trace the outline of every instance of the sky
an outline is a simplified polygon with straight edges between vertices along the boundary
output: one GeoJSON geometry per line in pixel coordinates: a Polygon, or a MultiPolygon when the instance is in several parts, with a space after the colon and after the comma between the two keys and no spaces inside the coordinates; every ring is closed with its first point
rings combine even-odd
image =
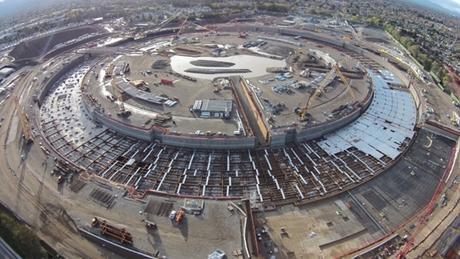
{"type": "MultiPolygon", "coordinates": [[[[0,16],[11,14],[28,9],[39,8],[37,7],[43,6],[47,3],[61,1],[65,0],[0,0],[0,16]]],[[[443,10],[446,12],[457,14],[460,17],[460,0],[404,0],[406,1],[414,3],[433,9],[439,10],[443,10]]]]}
{"type": "Polygon", "coordinates": [[[39,8],[48,4],[51,2],[64,1],[62,0],[0,0],[0,17],[3,16],[14,15],[20,12],[24,11],[28,11],[39,8]]]}
{"type": "Polygon", "coordinates": [[[460,17],[460,0],[406,0],[406,1],[414,3],[433,9],[455,14],[460,17]]]}
{"type": "Polygon", "coordinates": [[[451,9],[458,13],[460,13],[460,0],[445,0],[443,1],[433,1],[437,4],[442,7],[447,9],[451,9]]]}

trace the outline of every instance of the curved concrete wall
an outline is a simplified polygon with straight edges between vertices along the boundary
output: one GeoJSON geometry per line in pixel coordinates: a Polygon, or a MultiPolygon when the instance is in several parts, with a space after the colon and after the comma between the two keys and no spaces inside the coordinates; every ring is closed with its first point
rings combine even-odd
{"type": "Polygon", "coordinates": [[[62,76],[79,65],[85,60],[85,57],[86,56],[82,55],[72,60],[63,67],[58,72],[53,74],[45,83],[44,81],[44,86],[41,90],[41,91],[37,97],[37,100],[40,107],[42,103],[48,92],[55,83],[60,80],[62,76]]]}
{"type": "Polygon", "coordinates": [[[51,58],[75,48],[79,46],[87,43],[93,41],[100,39],[109,35],[111,34],[105,33],[107,34],[96,35],[92,37],[85,39],[82,40],[69,45],[65,46],[52,50],[46,54],[43,58],[45,60],[47,60],[51,58]]]}
{"type": "Polygon", "coordinates": [[[153,131],[146,129],[136,128],[111,118],[104,114],[97,111],[94,111],[92,114],[94,119],[99,122],[111,129],[124,135],[146,141],[151,141],[154,139],[153,134],[154,136],[153,131]]]}
{"type": "Polygon", "coordinates": [[[315,139],[332,132],[341,128],[350,123],[359,117],[365,109],[359,109],[340,119],[330,122],[325,123],[321,125],[316,125],[308,128],[304,130],[300,131],[296,134],[296,141],[300,142],[301,141],[305,141],[315,139]]]}
{"type": "Polygon", "coordinates": [[[300,131],[294,128],[288,128],[282,133],[275,134],[277,133],[272,134],[272,139],[271,146],[275,147],[278,146],[282,146],[289,143],[305,141],[315,139],[339,129],[350,123],[356,119],[368,108],[371,103],[373,99],[373,91],[371,91],[367,97],[362,103],[362,107],[357,109],[353,112],[340,119],[331,122],[327,122],[304,129],[300,131]]]}
{"type": "Polygon", "coordinates": [[[278,34],[289,36],[299,36],[322,43],[338,47],[347,49],[358,53],[362,53],[362,49],[351,44],[338,40],[331,38],[323,37],[311,32],[301,30],[285,28],[278,27],[274,27],[258,25],[254,25],[242,24],[237,27],[231,24],[229,25],[218,25],[218,31],[237,32],[242,31],[263,32],[268,33],[273,35],[278,34]]]}
{"type": "Polygon", "coordinates": [[[98,111],[93,111],[92,114],[93,118],[107,127],[124,135],[146,141],[153,141],[157,140],[166,145],[176,146],[180,147],[197,148],[220,149],[241,149],[254,148],[255,144],[255,137],[217,137],[195,136],[181,135],[165,134],[161,132],[157,132],[154,128],[146,129],[131,126],[120,121],[109,117],[106,115],[98,111]]]}
{"type": "Polygon", "coordinates": [[[193,148],[219,149],[246,149],[255,147],[255,137],[244,137],[236,138],[232,137],[228,138],[211,138],[195,136],[168,135],[167,135],[162,135],[160,138],[161,143],[168,145],[184,147],[193,148]]]}
{"type": "MultiPolygon", "coordinates": [[[[105,125],[109,128],[128,136],[148,141],[158,140],[162,143],[167,145],[194,148],[223,149],[240,149],[255,148],[255,137],[226,137],[228,138],[183,135],[163,134],[152,129],[145,129],[134,127],[112,118],[109,118],[105,115],[97,111],[93,111],[94,118],[105,125]]],[[[271,139],[271,146],[281,146],[296,141],[304,141],[318,138],[342,127],[359,117],[363,111],[365,111],[372,101],[373,93],[370,93],[369,97],[363,102],[363,106],[352,113],[338,120],[321,124],[304,130],[288,129],[283,132],[278,134],[274,133],[271,139]]],[[[311,33],[303,31],[260,26],[242,25],[246,28],[241,28],[238,30],[255,31],[262,31],[270,33],[277,33],[296,36],[299,35],[317,41],[343,48],[343,47],[361,53],[361,49],[352,45],[326,38],[323,38],[311,33]]],[[[230,31],[236,31],[235,26],[219,26],[219,30],[230,31]]],[[[165,32],[150,36],[163,36],[165,32]]]]}

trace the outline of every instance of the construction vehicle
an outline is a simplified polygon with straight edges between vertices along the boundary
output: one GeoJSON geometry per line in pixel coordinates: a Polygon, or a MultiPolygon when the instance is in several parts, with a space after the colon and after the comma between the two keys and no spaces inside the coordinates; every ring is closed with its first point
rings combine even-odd
{"type": "Polygon", "coordinates": [[[113,73],[114,67],[113,63],[109,64],[109,65],[105,71],[105,76],[106,78],[111,77],[113,73]]]}
{"type": "Polygon", "coordinates": [[[160,81],[161,84],[168,85],[173,85],[173,81],[169,79],[164,79],[163,77],[160,81]]]}
{"type": "Polygon", "coordinates": [[[123,244],[125,244],[132,245],[133,241],[132,235],[123,228],[118,228],[107,223],[106,219],[101,221],[97,218],[95,216],[92,221],[91,226],[95,228],[99,227],[100,229],[100,233],[103,235],[110,237],[119,241],[123,244]]]}
{"type": "Polygon", "coordinates": [[[351,35],[345,35],[341,37],[343,38],[341,39],[351,41],[353,39],[351,35]]]}
{"type": "Polygon", "coordinates": [[[123,98],[122,94],[117,87],[113,87],[116,88],[115,91],[116,92],[119,109],[118,113],[117,111],[117,116],[119,116],[125,118],[129,117],[131,114],[131,112],[126,110],[124,105],[123,98]]]}
{"type": "Polygon", "coordinates": [[[63,183],[64,183],[65,178],[61,175],[57,178],[57,184],[60,185],[63,183]]]}
{"type": "Polygon", "coordinates": [[[303,107],[299,108],[300,107],[296,108],[295,112],[299,115],[299,119],[302,123],[308,120],[310,115],[309,116],[308,109],[310,104],[312,100],[316,99],[318,97],[322,94],[323,90],[333,79],[336,75],[336,71],[335,69],[331,69],[331,71],[326,75],[324,79],[321,83],[316,89],[313,94],[310,95],[307,100],[303,107]]]}
{"type": "Polygon", "coordinates": [[[213,93],[218,93],[222,90],[219,86],[215,86],[213,90],[213,93]]]}
{"type": "Polygon", "coordinates": [[[177,224],[181,224],[183,221],[185,217],[185,211],[182,207],[180,210],[179,208],[179,212],[178,210],[175,216],[175,221],[177,224]]]}
{"type": "Polygon", "coordinates": [[[120,101],[119,106],[119,112],[117,112],[117,116],[119,116],[125,118],[129,117],[131,114],[131,112],[126,110],[122,101],[121,103],[120,101]]]}
{"type": "Polygon", "coordinates": [[[457,112],[453,111],[452,110],[452,114],[450,120],[452,125],[457,126],[458,126],[460,122],[460,118],[457,112]]]}
{"type": "Polygon", "coordinates": [[[145,227],[150,230],[156,230],[157,228],[157,224],[154,222],[146,220],[144,220],[145,222],[145,227]]]}

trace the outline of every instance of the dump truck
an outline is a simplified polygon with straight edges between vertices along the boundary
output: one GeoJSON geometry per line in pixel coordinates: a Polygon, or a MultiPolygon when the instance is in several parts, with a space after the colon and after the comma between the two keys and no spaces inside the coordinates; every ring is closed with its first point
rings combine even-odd
{"type": "Polygon", "coordinates": [[[164,78],[160,80],[160,83],[166,85],[173,85],[173,81],[168,79],[164,79],[164,78]]]}

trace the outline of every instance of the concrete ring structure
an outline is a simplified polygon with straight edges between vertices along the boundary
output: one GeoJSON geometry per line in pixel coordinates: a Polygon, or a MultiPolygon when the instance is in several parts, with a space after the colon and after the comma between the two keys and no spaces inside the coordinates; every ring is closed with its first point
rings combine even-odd
{"type": "Polygon", "coordinates": [[[2,204],[34,229],[46,243],[66,257],[96,258],[117,255],[132,258],[191,258],[205,258],[215,250],[246,258],[292,258],[296,257],[355,258],[379,257],[384,250],[394,254],[405,244],[431,247],[416,249],[418,253],[431,253],[437,230],[458,211],[458,169],[457,162],[460,132],[445,125],[453,118],[434,115],[433,107],[441,114],[451,113],[453,107],[448,96],[439,89],[423,83],[425,71],[407,59],[389,58],[393,46],[387,41],[385,46],[367,41],[365,35],[369,28],[356,28],[344,21],[325,20],[313,26],[302,17],[294,17],[296,22],[260,15],[243,19],[236,14],[222,18],[184,19],[171,17],[149,31],[147,26],[125,23],[120,19],[67,27],[18,44],[2,62],[14,62],[5,71],[10,74],[0,83],[0,126],[2,186],[2,204]],[[405,236],[424,233],[417,241],[405,236]]]}
{"type": "Polygon", "coordinates": [[[373,58],[376,54],[350,44],[305,31],[249,24],[238,27],[217,23],[212,30],[181,31],[177,28],[164,29],[147,34],[145,38],[125,40],[122,53],[102,48],[98,51],[88,51],[71,60],[57,73],[46,81],[45,88],[35,97],[40,107],[39,129],[50,150],[63,160],[62,167],[69,165],[76,171],[100,180],[126,188],[133,197],[141,198],[148,194],[217,199],[233,199],[250,198],[262,204],[275,204],[304,203],[335,195],[363,183],[391,167],[407,149],[416,135],[418,98],[405,86],[406,78],[400,79],[373,58]],[[300,122],[295,110],[317,93],[306,121],[300,122]],[[216,107],[217,111],[195,112],[205,106],[216,107]],[[308,68],[296,65],[299,59],[311,63],[308,68]],[[206,34],[199,43],[193,35],[198,33],[206,34]],[[276,116],[272,113],[275,106],[282,108],[276,116]],[[297,79],[286,84],[280,84],[293,77],[297,79]],[[211,55],[229,55],[225,58],[216,58],[211,55]],[[290,103],[280,104],[283,99],[289,99],[290,103]],[[344,79],[336,73],[345,74],[344,79]],[[249,32],[242,36],[240,31],[249,32]]]}

